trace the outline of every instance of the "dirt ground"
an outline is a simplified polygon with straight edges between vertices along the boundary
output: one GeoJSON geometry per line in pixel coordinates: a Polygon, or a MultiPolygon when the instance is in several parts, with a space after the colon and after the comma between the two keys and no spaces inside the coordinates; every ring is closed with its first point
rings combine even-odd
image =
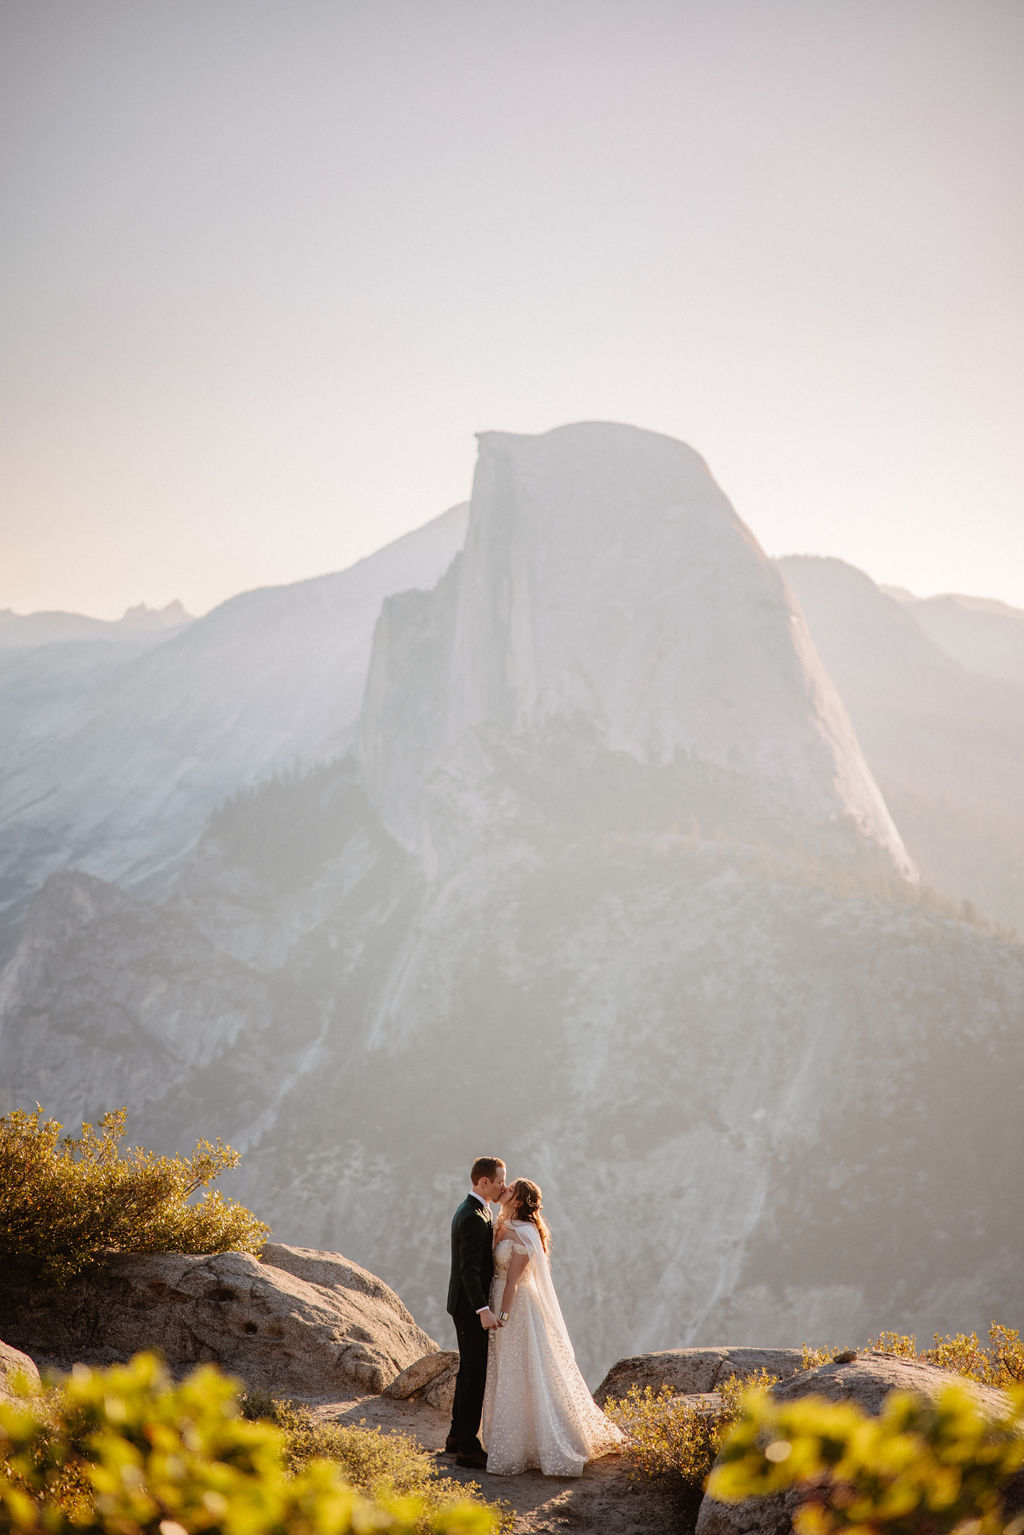
{"type": "Polygon", "coordinates": [[[634,1535],[683,1535],[692,1530],[696,1509],[683,1509],[677,1501],[649,1487],[637,1487],[627,1479],[620,1456],[608,1456],[587,1466],[581,1478],[555,1478],[531,1472],[514,1477],[497,1477],[456,1467],[453,1457],[442,1454],[449,1418],[419,1399],[401,1402],[371,1395],[344,1402],[319,1402],[315,1406],[316,1415],[328,1421],[403,1431],[437,1456],[438,1471],[457,1482],[476,1485],[488,1501],[505,1503],[514,1510],[516,1535],[634,1535]]]}

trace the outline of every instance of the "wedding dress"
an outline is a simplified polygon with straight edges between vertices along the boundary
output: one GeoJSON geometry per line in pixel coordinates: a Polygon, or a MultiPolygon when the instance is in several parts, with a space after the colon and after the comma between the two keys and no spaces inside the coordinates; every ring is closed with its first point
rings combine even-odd
{"type": "Polygon", "coordinates": [[[512,1303],[508,1323],[491,1331],[481,1434],[487,1449],[487,1472],[514,1476],[531,1467],[553,1476],[580,1476],[588,1460],[619,1450],[624,1436],[596,1405],[579,1370],[551,1279],[548,1262],[537,1228],[530,1222],[509,1221],[494,1251],[494,1273],[491,1292],[491,1309],[499,1313],[509,1265],[515,1251],[525,1252],[529,1259],[512,1303]]]}

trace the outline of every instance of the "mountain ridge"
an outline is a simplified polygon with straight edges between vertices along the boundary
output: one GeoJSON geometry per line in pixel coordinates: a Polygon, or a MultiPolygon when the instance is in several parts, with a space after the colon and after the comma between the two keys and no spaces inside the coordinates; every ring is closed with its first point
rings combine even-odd
{"type": "Polygon", "coordinates": [[[342,573],[239,595],[201,619],[141,646],[56,646],[0,654],[0,703],[8,728],[0,745],[0,815],[6,830],[0,854],[0,958],[8,958],[29,898],[49,874],[69,865],[151,895],[166,890],[213,809],[238,789],[289,766],[330,758],[346,750],[359,713],[374,625],[386,593],[437,580],[461,545],[466,511],[459,506],[342,573]]]}
{"type": "Polygon", "coordinates": [[[919,606],[909,607],[881,591],[866,575],[838,560],[794,556],[782,562],[784,572],[797,594],[827,666],[845,701],[868,758],[927,881],[972,902],[992,920],[1024,932],[1024,810],[1020,766],[1024,756],[1024,685],[1007,676],[983,675],[944,649],[919,622],[919,606]]]}
{"type": "MultiPolygon", "coordinates": [[[[947,907],[904,878],[884,845],[803,806],[800,792],[764,793],[747,727],[760,719],[760,683],[779,654],[795,760],[837,812],[845,803],[817,752],[815,687],[791,638],[795,604],[756,546],[702,500],[696,542],[704,563],[687,563],[682,534],[662,529],[656,565],[670,595],[650,601],[651,565],[639,556],[621,584],[631,647],[619,674],[597,675],[578,645],[606,619],[601,571],[616,543],[614,476],[600,453],[562,523],[545,514],[547,466],[505,435],[474,496],[469,539],[430,589],[394,594],[377,618],[357,753],[238,792],[213,818],[162,902],[58,886],[1,983],[0,1036],[6,1091],[69,1117],[96,1118],[100,1090],[135,1104],[162,1150],[217,1129],[246,1155],[236,1190],[307,1245],[345,1251],[397,1283],[432,1332],[442,1329],[447,1217],[473,1154],[494,1148],[542,1186],[558,1244],[559,1288],[585,1371],[612,1357],[728,1333],[796,1345],[812,1321],[822,1336],[976,1328],[1016,1304],[1023,1224],[1016,1090],[1023,1064],[1024,947],[947,907]],[[671,691],[689,630],[671,602],[672,577],[683,565],[694,584],[697,617],[753,680],[722,717],[743,751],[700,757],[700,738],[638,753],[634,704],[620,676],[666,678],[668,707],[702,694],[671,691]],[[707,571],[741,571],[739,620],[707,571]],[[168,1049],[146,1054],[164,1007],[168,1049]],[[193,1029],[204,1038],[189,1054],[170,1047],[193,1029]],[[393,813],[405,793],[419,798],[404,822],[393,813]]],[[[631,539],[664,506],[642,490],[624,505],[631,539]]],[[[706,671],[718,689],[729,668],[706,671]]]]}

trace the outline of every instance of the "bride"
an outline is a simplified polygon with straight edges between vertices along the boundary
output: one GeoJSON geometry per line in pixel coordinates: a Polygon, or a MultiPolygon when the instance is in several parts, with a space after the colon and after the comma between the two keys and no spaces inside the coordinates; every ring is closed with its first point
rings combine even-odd
{"type": "Polygon", "coordinates": [[[587,1461],[620,1449],[624,1437],[597,1407],[578,1368],[551,1279],[548,1260],[550,1233],[542,1214],[541,1190],[528,1179],[517,1179],[500,1198],[501,1210],[494,1234],[494,1273],[490,1300],[501,1326],[491,1329],[482,1426],[489,1474],[514,1475],[532,1467],[553,1476],[580,1476],[587,1461]]]}

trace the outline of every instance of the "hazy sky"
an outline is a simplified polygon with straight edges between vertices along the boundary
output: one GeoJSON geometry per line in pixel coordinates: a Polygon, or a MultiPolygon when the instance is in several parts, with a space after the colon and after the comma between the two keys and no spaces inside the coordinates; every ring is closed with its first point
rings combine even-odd
{"type": "Polygon", "coordinates": [[[1024,5],[1017,0],[35,0],[0,0],[0,152],[3,222],[0,406],[0,609],[67,608],[113,618],[130,602],[181,599],[196,613],[240,590],[338,569],[469,495],[478,430],[540,431],[577,419],[612,419],[671,433],[698,449],[769,553],[831,553],[919,592],[963,590],[1024,603],[1024,5]]]}

